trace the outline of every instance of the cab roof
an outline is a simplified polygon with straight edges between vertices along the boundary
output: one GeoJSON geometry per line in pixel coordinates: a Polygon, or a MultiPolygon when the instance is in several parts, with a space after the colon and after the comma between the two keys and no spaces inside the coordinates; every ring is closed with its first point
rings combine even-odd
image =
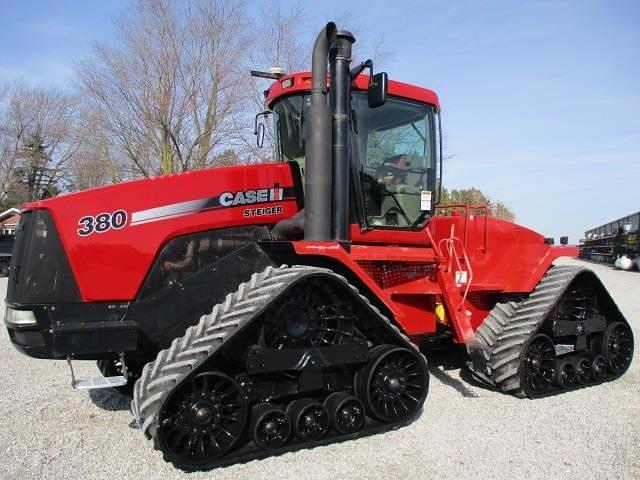
{"type": "MultiPolygon", "coordinates": [[[[312,78],[311,72],[301,72],[286,75],[276,80],[266,92],[266,96],[265,103],[270,109],[274,101],[281,97],[303,92],[307,92],[311,90],[312,78]]],[[[416,101],[433,105],[438,108],[440,108],[439,100],[436,93],[431,90],[413,85],[393,80],[389,80],[388,85],[388,95],[416,101]]],[[[370,76],[361,73],[352,83],[352,88],[361,91],[367,91],[370,76]]]]}

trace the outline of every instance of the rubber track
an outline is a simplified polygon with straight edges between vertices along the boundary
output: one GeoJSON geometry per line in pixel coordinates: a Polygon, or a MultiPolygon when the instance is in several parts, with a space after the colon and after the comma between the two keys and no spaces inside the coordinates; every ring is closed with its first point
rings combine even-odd
{"type": "Polygon", "coordinates": [[[277,268],[269,267],[262,272],[253,274],[250,280],[240,285],[236,292],[228,294],[225,301],[215,306],[210,314],[203,316],[197,324],[188,328],[183,337],[176,338],[168,349],[160,351],[155,360],[145,365],[141,375],[134,387],[131,409],[139,427],[154,448],[158,448],[156,433],[158,414],[165,399],[174,387],[216,351],[246,324],[254,319],[291,284],[306,276],[317,274],[330,275],[353,291],[386,323],[402,337],[407,345],[416,348],[374,305],[343,277],[327,269],[304,266],[283,266],[277,268]]]}
{"type": "Polygon", "coordinates": [[[488,367],[486,372],[472,371],[480,380],[507,393],[520,397],[526,396],[520,382],[519,366],[522,353],[526,343],[540,327],[549,313],[569,284],[584,268],[569,266],[553,266],[546,273],[532,292],[522,299],[497,303],[482,324],[476,331],[476,335],[483,348],[488,367]]]}

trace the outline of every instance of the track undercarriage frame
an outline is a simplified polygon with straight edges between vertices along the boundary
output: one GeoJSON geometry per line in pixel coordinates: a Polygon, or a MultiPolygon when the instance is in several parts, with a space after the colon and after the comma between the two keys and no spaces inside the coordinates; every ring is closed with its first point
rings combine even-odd
{"type": "Polygon", "coordinates": [[[425,358],[385,316],[343,278],[328,270],[311,267],[269,267],[263,272],[255,274],[201,320],[145,367],[135,387],[132,409],[143,432],[164,454],[166,459],[185,469],[202,469],[305,447],[349,439],[401,426],[413,420],[420,412],[428,390],[428,371],[425,358]],[[284,328],[276,335],[270,330],[284,328]]]}

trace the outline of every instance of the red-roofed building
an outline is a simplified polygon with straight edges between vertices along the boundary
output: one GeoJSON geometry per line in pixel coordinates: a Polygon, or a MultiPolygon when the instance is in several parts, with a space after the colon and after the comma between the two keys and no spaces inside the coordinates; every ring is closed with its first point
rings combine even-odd
{"type": "Polygon", "coordinates": [[[19,209],[15,208],[11,208],[1,213],[0,214],[0,234],[5,234],[14,235],[16,231],[20,218],[21,213],[19,209]]]}

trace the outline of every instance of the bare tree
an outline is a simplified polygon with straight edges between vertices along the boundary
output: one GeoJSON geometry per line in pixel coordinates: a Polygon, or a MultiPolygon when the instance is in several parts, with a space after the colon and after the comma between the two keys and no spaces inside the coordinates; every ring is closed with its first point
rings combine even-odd
{"type": "Polygon", "coordinates": [[[243,73],[240,63],[245,45],[245,18],[240,4],[232,1],[204,0],[184,3],[165,0],[139,0],[117,23],[120,40],[117,44],[97,44],[91,57],[78,65],[77,73],[92,108],[99,113],[113,147],[130,161],[139,174],[145,176],[183,171],[212,166],[218,154],[239,139],[235,119],[242,109],[243,92],[240,87],[243,73]]]}
{"type": "Polygon", "coordinates": [[[75,99],[71,96],[54,89],[28,86],[22,84],[10,88],[0,122],[0,178],[1,184],[0,199],[3,203],[12,205],[44,198],[57,194],[63,187],[63,179],[64,167],[77,149],[78,145],[74,133],[77,117],[77,107],[75,99]]]}
{"type": "Polygon", "coordinates": [[[273,159],[275,139],[271,120],[263,119],[265,126],[265,137],[263,147],[258,148],[254,134],[254,115],[264,110],[265,91],[273,81],[261,78],[249,77],[249,70],[263,71],[273,67],[281,67],[286,74],[310,69],[311,49],[312,44],[305,20],[307,16],[303,7],[299,3],[289,8],[274,5],[262,6],[258,13],[260,20],[253,25],[252,45],[247,50],[245,59],[246,63],[245,95],[246,109],[237,126],[242,142],[240,154],[244,162],[269,161],[273,159]]]}
{"type": "Polygon", "coordinates": [[[79,116],[79,120],[75,135],[78,147],[66,166],[67,189],[72,190],[82,190],[119,182],[134,178],[140,175],[130,168],[130,164],[112,146],[108,135],[102,122],[101,115],[87,106],[83,106],[79,116]]]}
{"type": "Polygon", "coordinates": [[[7,101],[8,93],[8,86],[2,85],[0,88],[0,202],[3,202],[12,179],[15,162],[15,154],[17,147],[15,140],[11,135],[11,128],[8,119],[8,110],[7,101]]]}

